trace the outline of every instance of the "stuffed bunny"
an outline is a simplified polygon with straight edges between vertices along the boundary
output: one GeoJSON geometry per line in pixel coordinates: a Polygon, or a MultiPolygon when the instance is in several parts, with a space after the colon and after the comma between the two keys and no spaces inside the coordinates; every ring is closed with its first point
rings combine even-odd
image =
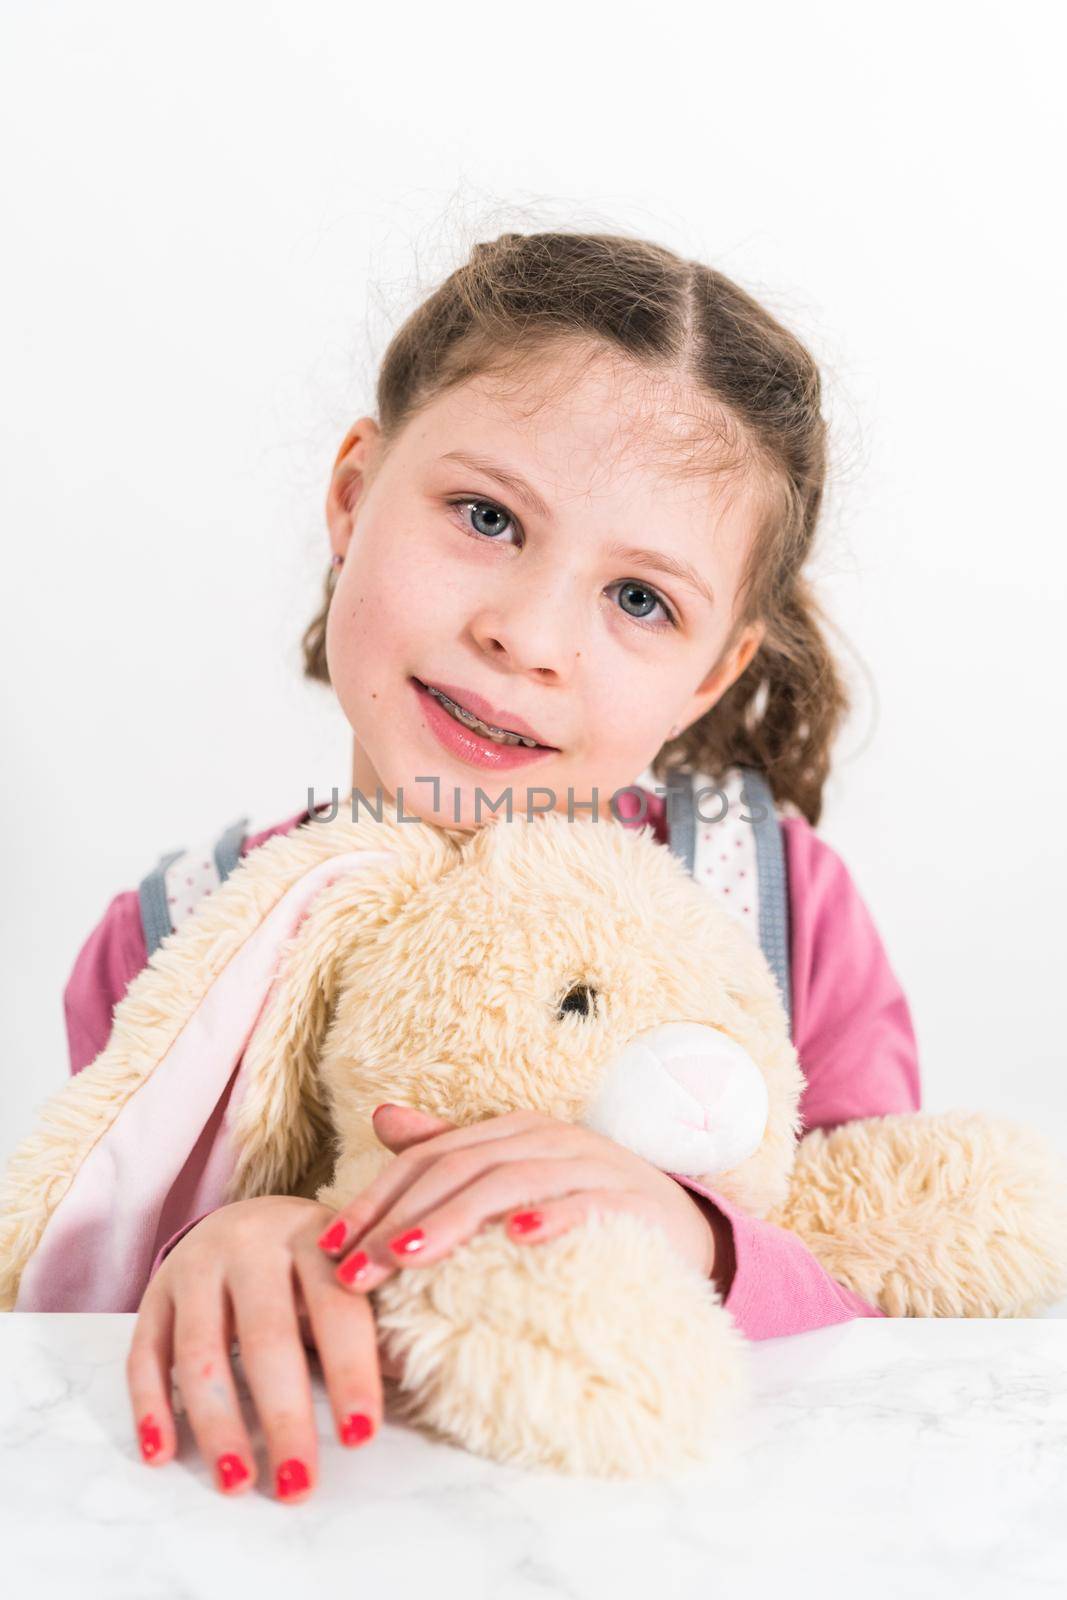
{"type": "MultiPolygon", "coordinates": [[[[1051,1149],[1033,1132],[971,1113],[886,1115],[799,1137],[803,1079],[776,984],[760,948],[648,833],[557,815],[496,820],[469,835],[411,819],[383,800],[380,815],[313,820],[260,846],[159,946],[117,1007],[107,1048],[44,1105],[38,1130],[15,1150],[0,1195],[0,1309],[136,1310],[156,1248],[182,1222],[215,1205],[265,1193],[306,1194],[341,1208],[394,1157],[376,1141],[370,1115],[382,1100],[397,1100],[462,1124],[525,1108],[595,1128],[669,1173],[697,1178],[751,1213],[794,1230],[836,1279],[891,1315],[1024,1316],[1067,1293],[1067,1184],[1051,1149]]],[[[536,1247],[514,1243],[495,1220],[441,1261],[399,1270],[372,1293],[381,1344],[402,1361],[403,1379],[386,1397],[391,1413],[494,1460],[611,1477],[659,1476],[706,1457],[747,1392],[746,1343],[709,1280],[665,1246],[662,1232],[632,1213],[599,1214],[536,1247]]]]}

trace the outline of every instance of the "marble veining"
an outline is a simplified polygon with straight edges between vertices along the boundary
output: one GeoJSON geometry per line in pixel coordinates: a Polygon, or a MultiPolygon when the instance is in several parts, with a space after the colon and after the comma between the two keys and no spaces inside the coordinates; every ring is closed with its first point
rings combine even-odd
{"type": "MultiPolygon", "coordinates": [[[[230,1501],[216,1491],[182,1418],[182,1459],[156,1470],[140,1462],[125,1385],[124,1364],[135,1317],[125,1314],[11,1314],[0,1318],[0,1490],[7,1594],[144,1600],[196,1600],[207,1596],[416,1595],[431,1600],[591,1600],[742,1595],[748,1600],[844,1595],[978,1600],[1067,1595],[1067,1318],[1059,1311],[1036,1320],[867,1320],[752,1345],[752,1399],[709,1462],[670,1482],[640,1485],[565,1478],[496,1465],[389,1422],[368,1448],[350,1453],[336,1442],[320,1370],[313,1361],[313,1388],[319,1437],[319,1487],[303,1505],[283,1506],[263,1487],[230,1501]]],[[[252,1428],[263,1477],[262,1435],[252,1428]]],[[[238,1392],[248,1393],[238,1361],[238,1392]]]]}

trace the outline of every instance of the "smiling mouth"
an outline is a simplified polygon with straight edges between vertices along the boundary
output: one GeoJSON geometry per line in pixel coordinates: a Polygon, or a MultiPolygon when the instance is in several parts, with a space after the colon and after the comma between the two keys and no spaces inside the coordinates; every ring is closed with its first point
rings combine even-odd
{"type": "Polygon", "coordinates": [[[498,744],[519,745],[534,749],[550,749],[555,747],[542,745],[530,738],[487,723],[451,699],[440,690],[414,679],[424,690],[435,698],[453,718],[469,729],[498,744]]]}

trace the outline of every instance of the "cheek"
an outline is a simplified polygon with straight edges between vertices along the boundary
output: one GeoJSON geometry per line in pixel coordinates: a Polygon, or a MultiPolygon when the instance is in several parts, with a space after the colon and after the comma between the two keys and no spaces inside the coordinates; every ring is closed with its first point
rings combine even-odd
{"type": "Polygon", "coordinates": [[[449,572],[443,568],[434,543],[418,525],[402,528],[398,521],[385,536],[378,527],[371,529],[361,543],[353,570],[345,575],[351,580],[347,610],[353,626],[377,641],[404,649],[424,639],[449,598],[449,572]]]}
{"type": "Polygon", "coordinates": [[[372,603],[365,576],[355,570],[346,570],[334,593],[326,624],[325,651],[332,689],[350,725],[354,728],[366,727],[381,694],[383,677],[388,668],[389,658],[383,654],[383,636],[389,637],[381,609],[372,603]]]}
{"type": "Polygon", "coordinates": [[[434,660],[433,640],[442,627],[441,589],[427,563],[414,559],[412,552],[395,543],[390,549],[377,551],[365,545],[343,570],[332,600],[326,626],[325,647],[331,682],[350,721],[360,709],[370,712],[385,690],[404,676],[434,660]],[[378,699],[371,703],[372,690],[378,699]]]}
{"type": "Polygon", "coordinates": [[[361,602],[357,586],[343,580],[335,588],[327,618],[325,636],[325,652],[331,683],[339,696],[345,684],[351,681],[354,664],[358,659],[362,644],[363,618],[367,607],[361,602]]]}
{"type": "Polygon", "coordinates": [[[611,674],[603,682],[595,685],[589,701],[589,725],[592,745],[604,752],[617,752],[626,757],[633,749],[642,749],[660,734],[666,714],[665,707],[674,703],[666,685],[650,682],[650,667],[648,661],[621,662],[616,651],[611,674]]]}

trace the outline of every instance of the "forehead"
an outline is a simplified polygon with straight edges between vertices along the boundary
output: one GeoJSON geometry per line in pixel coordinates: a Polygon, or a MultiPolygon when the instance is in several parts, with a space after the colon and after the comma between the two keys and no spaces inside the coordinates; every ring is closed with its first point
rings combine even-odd
{"type": "Polygon", "coordinates": [[[653,372],[614,352],[571,344],[536,355],[503,371],[481,373],[437,397],[421,413],[412,430],[423,454],[455,447],[457,433],[463,434],[462,444],[484,451],[494,439],[521,471],[540,476],[546,487],[557,492],[605,493],[638,480],[689,488],[704,502],[752,477],[752,459],[736,422],[724,408],[672,374],[653,372]]]}

